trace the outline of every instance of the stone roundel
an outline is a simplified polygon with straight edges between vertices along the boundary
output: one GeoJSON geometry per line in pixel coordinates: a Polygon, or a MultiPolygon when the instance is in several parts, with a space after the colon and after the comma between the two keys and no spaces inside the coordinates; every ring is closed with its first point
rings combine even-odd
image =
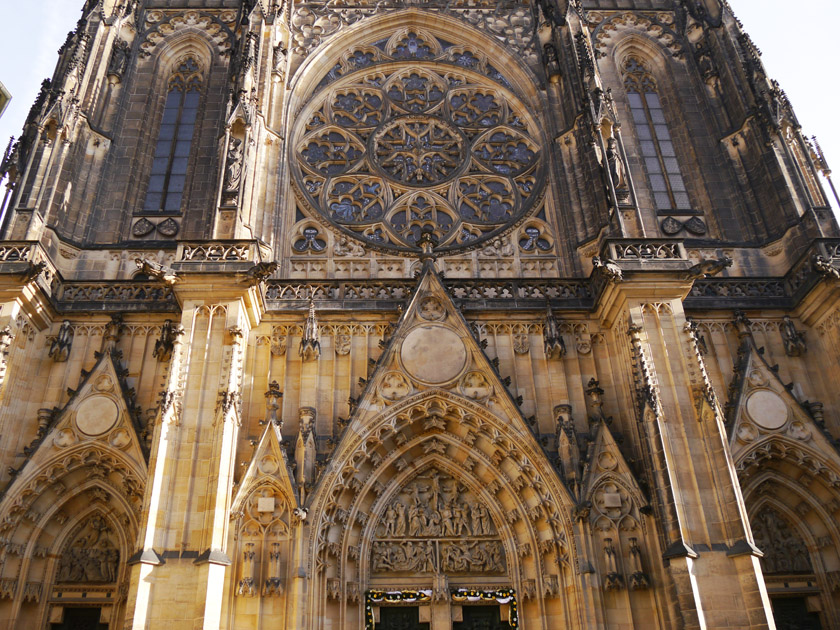
{"type": "Polygon", "coordinates": [[[406,337],[401,346],[400,358],[404,368],[416,380],[431,384],[440,384],[448,382],[459,376],[466,366],[467,360],[467,348],[458,334],[450,329],[439,325],[422,325],[411,331],[406,337]]]}
{"type": "Polygon", "coordinates": [[[784,400],[776,393],[770,390],[764,389],[760,389],[750,394],[746,402],[746,407],[749,415],[758,426],[768,430],[775,430],[779,429],[785,425],[788,419],[789,410],[784,400]]]}
{"type": "Polygon", "coordinates": [[[117,422],[119,415],[119,410],[116,403],[106,396],[98,395],[85,399],[79,406],[76,413],[76,425],[81,432],[90,436],[98,436],[110,430],[117,422]]]}

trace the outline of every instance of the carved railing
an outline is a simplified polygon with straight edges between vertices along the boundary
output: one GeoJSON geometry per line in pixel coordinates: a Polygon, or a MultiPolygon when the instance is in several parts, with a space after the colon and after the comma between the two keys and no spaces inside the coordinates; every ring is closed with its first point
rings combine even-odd
{"type": "Polygon", "coordinates": [[[697,280],[691,290],[690,297],[741,298],[783,298],[788,296],[784,281],[780,279],[770,279],[718,278],[720,279],[697,280]]]}
{"type": "Polygon", "coordinates": [[[65,282],[57,287],[54,298],[59,309],[69,311],[100,310],[160,310],[173,311],[178,309],[178,303],[171,288],[158,283],[112,282],[65,282]]]}
{"type": "Polygon", "coordinates": [[[617,262],[628,262],[651,261],[661,262],[670,261],[688,261],[688,256],[682,241],[673,239],[618,239],[607,241],[603,251],[607,257],[617,262]]]}
{"type": "MultiPolygon", "coordinates": [[[[526,303],[530,306],[544,305],[547,300],[558,301],[560,307],[590,307],[592,303],[592,294],[588,280],[528,280],[524,279],[508,280],[451,279],[444,282],[454,299],[477,306],[503,305],[507,307],[517,303],[526,303]]],[[[277,280],[270,280],[266,283],[265,298],[270,308],[277,308],[288,302],[306,301],[310,299],[342,303],[348,306],[366,301],[385,301],[402,302],[411,297],[416,285],[414,280],[397,279],[389,280],[333,281],[328,280],[314,281],[306,283],[277,280]]]]}
{"type": "Polygon", "coordinates": [[[38,245],[34,242],[16,242],[8,241],[0,244],[0,262],[27,262],[33,260],[33,254],[38,245]]]}
{"type": "Polygon", "coordinates": [[[259,245],[256,241],[216,241],[212,242],[185,242],[179,243],[176,254],[175,263],[234,263],[249,262],[255,264],[262,261],[262,255],[259,245]]]}

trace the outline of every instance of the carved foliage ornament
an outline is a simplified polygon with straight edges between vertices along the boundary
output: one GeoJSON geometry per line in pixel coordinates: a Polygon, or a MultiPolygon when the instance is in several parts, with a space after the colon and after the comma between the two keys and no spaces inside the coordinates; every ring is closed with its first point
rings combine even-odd
{"type": "MultiPolygon", "coordinates": [[[[528,213],[542,195],[544,162],[538,127],[515,97],[471,69],[468,63],[456,70],[426,67],[406,53],[408,59],[380,71],[364,65],[322,89],[301,116],[291,146],[296,184],[305,204],[335,226],[373,246],[406,251],[419,250],[418,240],[425,229],[439,237],[439,250],[452,250],[492,239],[528,213]]],[[[401,40],[388,42],[399,60],[399,50],[428,49],[431,60],[444,45],[436,39],[425,41],[415,32],[405,31],[401,40]]]]}

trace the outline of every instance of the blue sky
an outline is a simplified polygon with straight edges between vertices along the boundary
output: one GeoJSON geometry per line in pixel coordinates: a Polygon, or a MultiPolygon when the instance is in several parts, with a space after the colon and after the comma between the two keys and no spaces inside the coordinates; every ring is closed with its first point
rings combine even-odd
{"type": "MultiPolygon", "coordinates": [[[[792,9],[789,0],[730,0],[731,5],[761,51],[769,74],[778,80],[790,98],[806,136],[817,135],[830,165],[836,169],[836,177],[840,185],[840,127],[836,122],[835,110],[840,92],[836,71],[835,24],[840,16],[840,3],[829,0],[800,0],[792,9]]],[[[26,115],[37,94],[41,81],[52,73],[57,57],[57,50],[79,18],[83,0],[0,0],[0,42],[0,79],[12,93],[13,99],[4,115],[0,119],[0,151],[4,150],[10,136],[19,134],[26,115]],[[25,28],[30,24],[38,24],[36,28],[25,28]]]]}

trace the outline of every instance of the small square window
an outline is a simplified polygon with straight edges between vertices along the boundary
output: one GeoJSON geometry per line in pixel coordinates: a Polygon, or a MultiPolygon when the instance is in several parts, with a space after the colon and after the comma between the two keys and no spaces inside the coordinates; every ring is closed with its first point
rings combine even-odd
{"type": "Polygon", "coordinates": [[[658,158],[653,157],[651,158],[645,158],[645,165],[649,174],[657,174],[661,173],[661,168],[660,163],[658,158]]]}
{"type": "Polygon", "coordinates": [[[642,155],[646,157],[655,157],[657,154],[654,142],[652,141],[641,141],[641,147],[642,155]]]}
{"type": "Polygon", "coordinates": [[[650,174],[650,181],[652,190],[656,192],[667,192],[667,188],[664,176],[657,174],[650,174]]]}
{"type": "Polygon", "coordinates": [[[145,200],[144,206],[144,210],[149,211],[155,211],[160,210],[161,206],[162,194],[160,193],[148,193],[145,200]]]}
{"type": "Polygon", "coordinates": [[[169,211],[179,211],[181,206],[181,201],[182,197],[181,193],[171,193],[167,195],[164,210],[169,211]]]}
{"type": "Polygon", "coordinates": [[[670,198],[667,193],[662,192],[658,193],[654,193],[654,199],[656,206],[657,210],[668,210],[672,209],[672,206],[670,198]]]}

